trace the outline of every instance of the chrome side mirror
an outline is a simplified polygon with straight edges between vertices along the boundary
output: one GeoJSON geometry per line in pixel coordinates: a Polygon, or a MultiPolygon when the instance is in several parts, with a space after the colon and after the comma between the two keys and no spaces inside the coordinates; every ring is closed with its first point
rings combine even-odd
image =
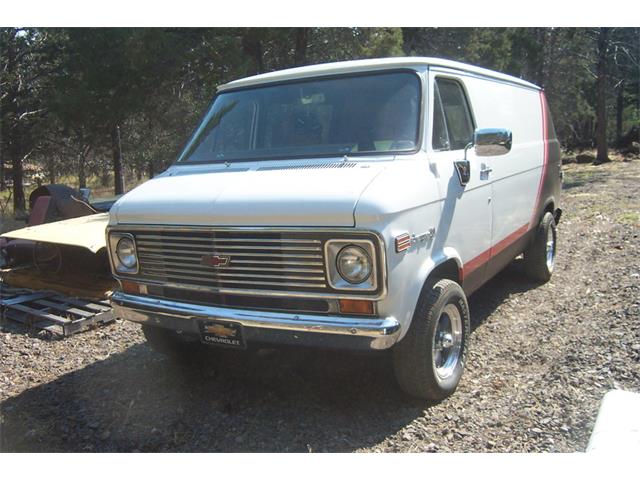
{"type": "Polygon", "coordinates": [[[509,129],[495,128],[486,128],[482,129],[476,129],[474,133],[474,143],[476,155],[481,157],[490,156],[497,156],[506,154],[511,150],[512,144],[512,133],[509,129]]]}
{"type": "MultiPolygon", "coordinates": [[[[474,148],[476,155],[479,157],[504,155],[510,151],[512,146],[512,133],[509,129],[495,128],[486,128],[482,129],[476,129],[473,137],[473,141],[466,145],[464,152],[464,160],[453,162],[458,175],[461,186],[466,186],[470,180],[470,163],[467,158],[467,152],[470,148],[474,148]]],[[[481,170],[480,174],[490,172],[491,170],[481,170]]]]}

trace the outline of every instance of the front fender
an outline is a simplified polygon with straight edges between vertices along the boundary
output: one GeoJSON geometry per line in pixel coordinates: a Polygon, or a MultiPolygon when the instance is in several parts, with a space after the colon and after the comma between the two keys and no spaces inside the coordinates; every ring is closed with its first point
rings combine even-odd
{"type": "Polygon", "coordinates": [[[406,333],[410,325],[424,286],[433,272],[446,262],[455,262],[456,270],[455,275],[459,280],[462,267],[462,261],[460,255],[454,248],[446,247],[437,251],[430,250],[431,245],[413,246],[410,250],[398,254],[393,250],[388,255],[389,272],[388,277],[388,296],[378,304],[379,313],[393,314],[400,324],[401,330],[398,340],[401,340],[406,333]]]}

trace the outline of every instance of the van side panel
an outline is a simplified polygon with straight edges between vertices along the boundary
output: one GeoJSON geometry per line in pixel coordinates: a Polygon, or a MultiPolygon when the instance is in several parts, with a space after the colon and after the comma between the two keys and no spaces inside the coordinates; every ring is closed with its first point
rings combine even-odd
{"type": "MultiPolygon", "coordinates": [[[[491,248],[479,256],[478,260],[486,263],[485,280],[490,278],[503,268],[529,245],[544,210],[551,204],[557,209],[560,192],[560,151],[544,95],[542,91],[479,78],[470,78],[465,81],[468,89],[478,128],[507,128],[513,132],[513,145],[511,151],[506,155],[491,157],[483,157],[483,168],[489,168],[492,190],[491,248]]],[[[463,267],[465,277],[469,275],[469,270],[478,263],[474,258],[463,267]]]]}
{"type": "Polygon", "coordinates": [[[560,144],[556,136],[555,130],[544,92],[540,92],[540,99],[542,111],[544,134],[546,149],[545,154],[546,166],[540,182],[536,205],[530,223],[530,228],[535,228],[539,223],[545,210],[552,204],[555,211],[560,207],[561,183],[561,151],[560,144]]]}
{"type": "Polygon", "coordinates": [[[513,235],[513,242],[503,242],[503,246],[499,244],[492,247],[491,259],[487,268],[487,278],[492,277],[509,264],[514,257],[523,252],[534,238],[539,223],[545,210],[552,204],[554,209],[558,207],[560,191],[560,150],[543,92],[539,92],[542,130],[543,154],[543,165],[539,176],[536,197],[529,224],[521,229],[524,235],[513,235]]]}
{"type": "Polygon", "coordinates": [[[544,151],[541,110],[539,91],[489,80],[473,78],[468,80],[468,87],[478,128],[506,128],[512,131],[513,143],[511,151],[505,155],[483,158],[484,163],[492,170],[488,175],[492,183],[492,248],[510,239],[512,243],[527,232],[536,201],[541,173],[544,166],[544,151]]]}

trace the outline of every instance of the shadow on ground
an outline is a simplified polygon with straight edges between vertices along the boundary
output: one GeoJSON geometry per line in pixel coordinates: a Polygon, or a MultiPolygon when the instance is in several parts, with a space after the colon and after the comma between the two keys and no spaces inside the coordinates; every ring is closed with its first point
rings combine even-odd
{"type": "Polygon", "coordinates": [[[524,271],[522,258],[518,258],[512,262],[499,273],[480,288],[468,299],[471,316],[471,328],[472,332],[478,327],[511,295],[528,291],[537,288],[541,284],[528,280],[524,271]]]}
{"type": "Polygon", "coordinates": [[[583,187],[586,185],[605,183],[612,176],[611,172],[605,171],[590,171],[585,171],[571,172],[573,171],[566,172],[562,185],[563,191],[569,191],[576,188],[583,187]]]}
{"type": "MultiPolygon", "coordinates": [[[[36,386],[0,404],[0,451],[239,451],[252,452],[351,451],[376,445],[420,416],[435,424],[445,421],[430,414],[430,403],[405,397],[396,387],[389,355],[352,354],[330,351],[271,350],[242,356],[229,355],[219,358],[201,356],[189,363],[174,363],[143,345],[136,345],[110,357],[63,376],[47,384],[36,386]]],[[[517,262],[471,297],[472,325],[476,329],[507,296],[535,286],[523,283],[517,262]]]]}
{"type": "Polygon", "coordinates": [[[204,356],[198,361],[176,364],[153,352],[143,345],[137,345],[107,359],[61,377],[50,383],[33,388],[0,404],[0,413],[3,418],[0,431],[0,451],[335,451],[347,451],[376,444],[422,415],[429,404],[407,398],[397,390],[387,356],[353,355],[331,352],[272,351],[235,358],[214,359],[204,356]]]}

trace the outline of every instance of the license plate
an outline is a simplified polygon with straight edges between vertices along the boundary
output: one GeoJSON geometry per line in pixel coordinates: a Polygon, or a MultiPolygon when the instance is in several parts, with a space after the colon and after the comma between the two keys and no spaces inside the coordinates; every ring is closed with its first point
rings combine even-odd
{"type": "Polygon", "coordinates": [[[205,320],[200,322],[201,341],[206,344],[232,348],[246,348],[242,332],[242,325],[229,322],[222,322],[205,320]]]}

